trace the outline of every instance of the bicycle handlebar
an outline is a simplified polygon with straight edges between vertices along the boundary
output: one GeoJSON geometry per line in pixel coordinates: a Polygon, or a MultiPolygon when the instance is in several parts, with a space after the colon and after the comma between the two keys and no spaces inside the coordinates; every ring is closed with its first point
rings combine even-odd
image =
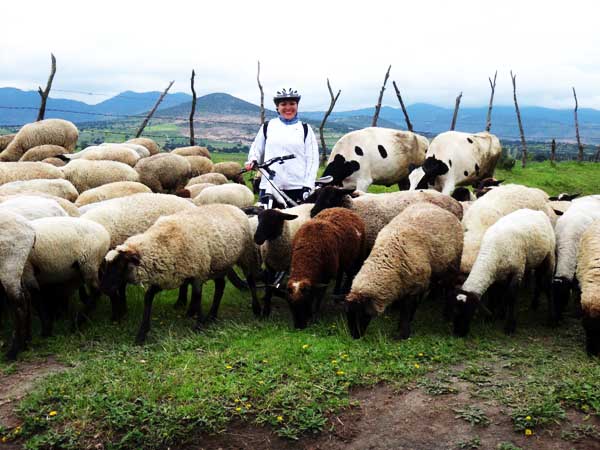
{"type": "MultiPolygon", "coordinates": [[[[260,164],[256,163],[253,166],[250,170],[261,169],[268,169],[272,165],[276,163],[282,164],[286,160],[293,159],[297,157],[291,153],[290,155],[280,156],[272,158],[260,164]]],[[[242,174],[250,171],[244,168],[239,173],[242,174]]]]}

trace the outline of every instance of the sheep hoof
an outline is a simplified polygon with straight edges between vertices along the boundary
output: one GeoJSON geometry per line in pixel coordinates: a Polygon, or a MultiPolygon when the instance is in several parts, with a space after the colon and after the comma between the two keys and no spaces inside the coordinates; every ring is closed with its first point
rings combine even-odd
{"type": "Polygon", "coordinates": [[[146,335],[145,333],[138,333],[138,334],[135,339],[135,344],[138,345],[145,345],[146,335]]]}
{"type": "Polygon", "coordinates": [[[504,331],[506,335],[512,335],[515,333],[516,327],[516,322],[513,320],[507,323],[504,328],[504,331]]]}

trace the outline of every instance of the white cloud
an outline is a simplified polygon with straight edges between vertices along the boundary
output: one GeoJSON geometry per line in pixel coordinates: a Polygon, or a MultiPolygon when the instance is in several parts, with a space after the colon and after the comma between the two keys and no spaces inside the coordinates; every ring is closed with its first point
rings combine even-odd
{"type": "MultiPolygon", "coordinates": [[[[161,90],[174,78],[174,91],[188,92],[191,68],[196,69],[198,94],[225,91],[256,103],[259,97],[256,85],[256,61],[260,58],[267,99],[278,88],[292,86],[303,92],[303,109],[324,109],[330,101],[325,82],[328,76],[334,89],[342,89],[338,110],[374,105],[388,63],[393,65],[384,103],[397,106],[391,80],[397,80],[407,103],[426,102],[451,107],[458,92],[463,91],[463,105],[486,105],[489,93],[487,78],[498,70],[497,104],[512,103],[509,69],[516,71],[520,104],[556,107],[572,107],[571,86],[576,86],[581,107],[600,107],[600,96],[596,91],[600,85],[600,34],[596,33],[597,2],[585,0],[532,2],[512,0],[501,2],[467,0],[451,2],[427,0],[417,2],[353,1],[253,2],[221,0],[217,2],[149,1],[104,1],[91,7],[80,2],[54,0],[50,2],[10,2],[3,6],[3,38],[0,42],[0,85],[31,89],[45,83],[49,68],[49,52],[54,52],[59,62],[55,85],[57,89],[105,92],[161,90]]],[[[102,97],[63,93],[89,102],[100,101],[102,97]]]]}

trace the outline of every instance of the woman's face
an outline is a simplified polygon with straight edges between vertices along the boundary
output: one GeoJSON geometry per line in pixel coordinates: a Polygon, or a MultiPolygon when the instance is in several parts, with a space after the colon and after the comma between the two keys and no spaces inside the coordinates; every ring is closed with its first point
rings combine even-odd
{"type": "Polygon", "coordinates": [[[297,113],[298,105],[297,101],[293,100],[286,100],[279,103],[277,107],[278,112],[284,119],[289,120],[294,118],[297,113]]]}

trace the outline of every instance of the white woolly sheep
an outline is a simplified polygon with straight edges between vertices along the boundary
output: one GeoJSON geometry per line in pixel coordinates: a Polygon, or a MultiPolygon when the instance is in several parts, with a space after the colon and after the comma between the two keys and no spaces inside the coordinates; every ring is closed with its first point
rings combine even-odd
{"type": "Polygon", "coordinates": [[[151,189],[141,183],[132,181],[119,181],[110,183],[85,191],[76,198],[75,202],[75,206],[79,207],[93,203],[120,197],[125,197],[133,194],[142,193],[151,193],[151,189]]]}
{"type": "Polygon", "coordinates": [[[29,258],[28,263],[32,266],[40,291],[32,293],[34,301],[39,304],[40,316],[42,323],[42,336],[49,336],[52,332],[52,323],[50,298],[42,298],[47,296],[46,289],[51,293],[56,289],[67,297],[83,283],[98,291],[99,287],[98,273],[104,257],[109,250],[110,236],[103,226],[92,221],[81,218],[65,217],[50,217],[31,221],[31,225],[35,231],[35,244],[29,258]]]}
{"type": "Polygon", "coordinates": [[[501,218],[487,229],[481,243],[481,248],[471,271],[455,298],[454,334],[461,336],[468,334],[470,323],[477,307],[486,291],[493,285],[502,289],[501,299],[493,299],[493,306],[498,307],[501,302],[507,309],[507,317],[504,330],[506,334],[513,334],[516,328],[515,309],[517,292],[526,273],[535,269],[536,284],[533,304],[537,308],[540,292],[545,291],[550,301],[550,283],[555,264],[555,237],[550,219],[544,212],[527,209],[519,209],[501,218]]]}
{"type": "MultiPolygon", "coordinates": [[[[180,211],[197,209],[192,203],[185,199],[172,195],[148,193],[141,193],[123,197],[115,198],[88,205],[82,208],[93,207],[85,212],[82,217],[96,222],[104,226],[111,238],[110,249],[122,244],[128,238],[136,234],[143,233],[161,216],[173,214],[180,211]]],[[[105,293],[111,297],[113,319],[115,320],[121,317],[126,311],[125,284],[105,293]]]]}
{"type": "Polygon", "coordinates": [[[211,160],[210,152],[206,147],[196,146],[189,146],[187,147],[180,147],[172,150],[171,153],[177,154],[181,156],[203,156],[211,160]]]}
{"type": "Polygon", "coordinates": [[[186,185],[190,178],[191,172],[191,166],[185,157],[168,153],[154,155],[147,158],[143,158],[136,164],[135,169],[139,175],[139,181],[149,187],[153,192],[160,193],[173,193],[182,188],[186,185]]]}
{"type": "Polygon", "coordinates": [[[470,185],[493,175],[496,164],[501,155],[502,150],[500,142],[496,136],[487,132],[474,133],[468,133],[453,131],[449,131],[440,134],[431,141],[422,167],[413,171],[410,176],[410,189],[426,189],[431,187],[443,193],[450,195],[456,186],[470,185]]]}
{"type": "Polygon", "coordinates": [[[333,148],[325,170],[323,176],[331,175],[334,179],[332,183],[348,188],[366,191],[371,184],[390,186],[397,183],[400,189],[408,189],[408,176],[411,165],[419,165],[423,164],[429,143],[426,138],[417,134],[407,131],[375,127],[370,127],[348,133],[340,138],[333,148]]]}
{"type": "MultiPolygon", "coordinates": [[[[189,280],[199,284],[213,278],[216,285],[213,303],[208,318],[212,320],[216,318],[225,283],[225,274],[235,265],[239,265],[244,272],[252,293],[253,308],[257,313],[258,305],[253,278],[257,265],[249,222],[245,214],[240,210],[229,205],[210,205],[189,211],[185,211],[161,218],[144,233],[132,237],[105,256],[107,263],[102,285],[121,285],[123,281],[149,286],[145,296],[144,316],[136,339],[137,343],[143,343],[150,328],[150,315],[153,298],[160,290],[177,288],[189,280]]],[[[192,300],[198,313],[197,327],[200,327],[203,317],[201,311],[201,296],[195,295],[192,300]]]]}
{"type": "Polygon", "coordinates": [[[78,159],[101,161],[101,160],[121,162],[131,167],[135,166],[140,159],[139,153],[127,146],[122,144],[111,144],[109,145],[104,145],[88,147],[77,153],[66,155],[62,155],[58,158],[68,160],[80,160],[78,159]]]}
{"type": "Polygon", "coordinates": [[[568,210],[558,218],[555,228],[557,243],[557,255],[556,270],[552,284],[553,292],[553,320],[555,324],[559,321],[569,299],[571,291],[575,284],[574,279],[577,263],[577,255],[581,238],[583,234],[593,221],[600,219],[600,195],[583,196],[574,200],[568,210]]]}
{"type": "Polygon", "coordinates": [[[369,256],[354,279],[350,292],[346,299],[348,325],[352,336],[358,338],[364,335],[371,318],[382,313],[391,303],[400,302],[401,306],[399,328],[399,336],[402,340],[410,336],[410,325],[416,309],[418,297],[426,292],[433,281],[440,281],[448,287],[452,286],[459,269],[463,243],[463,231],[459,219],[451,213],[433,204],[422,202],[408,206],[382,229],[369,256]]]}
{"type": "Polygon", "coordinates": [[[469,273],[478,254],[482,239],[487,229],[502,217],[519,209],[527,208],[544,212],[554,224],[556,216],[549,204],[547,194],[542,190],[514,184],[510,184],[497,187],[478,199],[470,206],[463,219],[463,226],[465,231],[463,256],[461,263],[461,271],[464,275],[469,273]]]}
{"type": "Polygon", "coordinates": [[[153,140],[149,138],[139,137],[141,138],[133,138],[126,141],[125,144],[133,144],[140,145],[144,147],[148,150],[150,156],[160,153],[160,148],[157,143],[153,140]]]}
{"type": "Polygon", "coordinates": [[[223,174],[227,179],[240,184],[245,184],[243,177],[240,173],[242,169],[242,167],[238,162],[222,162],[214,164],[212,172],[219,173],[223,174]]]}
{"type": "Polygon", "coordinates": [[[240,208],[251,206],[254,202],[254,194],[245,186],[237,184],[226,184],[209,187],[204,189],[193,199],[193,203],[197,205],[202,205],[218,203],[234,205],[240,208]]]}
{"type": "Polygon", "coordinates": [[[33,195],[16,195],[8,197],[0,197],[0,210],[8,210],[23,217],[28,220],[33,220],[46,217],[59,217],[68,216],[67,212],[62,208],[58,202],[52,199],[33,195]]]}
{"type": "Polygon", "coordinates": [[[68,121],[60,119],[47,119],[36,122],[27,124],[22,127],[4,151],[0,152],[0,161],[18,161],[26,151],[34,147],[46,144],[58,145],[64,147],[68,152],[72,152],[75,148],[79,133],[75,125],[68,121]]]}
{"type": "Polygon", "coordinates": [[[210,159],[203,156],[183,156],[190,164],[191,168],[191,177],[195,177],[209,173],[213,171],[214,165],[210,159]]]}
{"type": "Polygon", "coordinates": [[[9,134],[5,135],[0,135],[0,152],[1,152],[6,149],[6,148],[14,138],[17,134],[9,134]]]}
{"type": "Polygon", "coordinates": [[[104,161],[82,160],[70,161],[62,170],[66,179],[70,181],[76,188],[80,194],[87,190],[101,186],[110,183],[120,181],[140,181],[137,171],[126,164],[114,161],[104,161]]]}
{"type": "Polygon", "coordinates": [[[589,355],[600,355],[600,220],[595,220],[587,229],[580,240],[577,268],[577,278],[581,287],[581,304],[583,315],[583,325],[586,335],[586,349],[589,355]]]}
{"type": "Polygon", "coordinates": [[[3,291],[14,314],[13,329],[13,335],[6,355],[8,359],[15,359],[19,351],[23,349],[30,336],[31,323],[30,306],[28,290],[35,287],[35,280],[32,272],[26,264],[35,240],[35,232],[29,221],[20,215],[0,208],[0,251],[0,295],[3,291]]]}
{"type": "Polygon", "coordinates": [[[0,195],[12,195],[27,192],[40,192],[63,198],[72,202],[76,200],[79,194],[73,184],[64,179],[31,179],[33,180],[16,181],[0,185],[0,195]]]}
{"type": "Polygon", "coordinates": [[[199,183],[197,184],[189,185],[185,188],[181,190],[177,191],[176,195],[186,198],[194,198],[198,196],[204,189],[215,186],[215,184],[209,183],[199,183]]]}
{"type": "Polygon", "coordinates": [[[367,237],[367,248],[372,249],[379,232],[395,217],[407,207],[416,202],[427,202],[435,204],[447,210],[456,216],[459,220],[462,219],[462,207],[459,202],[448,196],[432,190],[422,191],[404,191],[380,194],[365,194],[355,198],[350,197],[351,190],[340,189],[331,186],[327,186],[316,191],[314,196],[310,196],[306,201],[314,201],[315,205],[311,212],[312,217],[325,208],[341,206],[349,208],[358,214],[365,222],[367,237]]]}
{"type": "Polygon", "coordinates": [[[15,181],[20,181],[36,179],[52,179],[65,178],[61,170],[49,164],[41,162],[0,162],[0,185],[15,181]]]}
{"type": "Polygon", "coordinates": [[[62,167],[66,165],[66,162],[56,157],[51,157],[43,160],[41,161],[44,163],[46,163],[52,165],[56,167],[62,167]]]}
{"type": "Polygon", "coordinates": [[[68,153],[70,152],[62,146],[46,144],[34,147],[26,151],[23,155],[19,160],[24,162],[27,161],[42,161],[45,159],[68,153]]]}
{"type": "Polygon", "coordinates": [[[194,177],[190,179],[186,187],[191,185],[203,183],[209,183],[217,185],[226,184],[228,183],[228,179],[224,175],[220,173],[211,172],[205,174],[194,177]]]}

